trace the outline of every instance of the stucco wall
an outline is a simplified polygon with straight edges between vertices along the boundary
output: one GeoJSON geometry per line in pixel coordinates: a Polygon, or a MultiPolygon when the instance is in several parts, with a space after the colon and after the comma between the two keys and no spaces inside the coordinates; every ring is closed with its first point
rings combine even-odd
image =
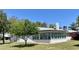
{"type": "MultiPolygon", "coordinates": [[[[32,37],[29,37],[27,40],[28,43],[32,43],[39,44],[52,44],[64,42],[68,41],[72,38],[71,37],[67,37],[63,39],[56,39],[44,40],[46,39],[42,40],[33,40],[32,37]]],[[[16,42],[23,42],[25,41],[21,38],[16,42]]]]}

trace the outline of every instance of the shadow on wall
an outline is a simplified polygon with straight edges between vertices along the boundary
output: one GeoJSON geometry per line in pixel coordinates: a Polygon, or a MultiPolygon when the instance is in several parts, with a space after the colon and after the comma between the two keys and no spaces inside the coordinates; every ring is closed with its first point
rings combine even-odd
{"type": "Polygon", "coordinates": [[[22,48],[25,47],[31,47],[36,45],[38,44],[31,44],[23,45],[25,44],[22,44],[18,45],[11,46],[14,47],[22,48]]]}

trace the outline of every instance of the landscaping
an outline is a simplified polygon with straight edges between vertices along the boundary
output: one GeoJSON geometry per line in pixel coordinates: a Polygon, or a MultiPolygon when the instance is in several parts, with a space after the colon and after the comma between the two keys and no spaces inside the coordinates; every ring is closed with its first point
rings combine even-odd
{"type": "Polygon", "coordinates": [[[79,36],[79,16],[77,16],[76,22],[74,22],[68,26],[64,26],[66,24],[62,24],[64,25],[62,26],[59,26],[59,23],[54,24],[53,21],[49,21],[51,22],[50,24],[45,22],[37,21],[30,21],[33,19],[23,18],[21,19],[20,17],[14,16],[15,17],[11,16],[11,17],[6,15],[8,14],[2,10],[0,10],[0,50],[79,50],[79,40],[78,42],[79,36]],[[47,43],[49,44],[38,44],[40,43],[47,43]],[[71,37],[74,39],[76,40],[71,40],[71,37]],[[62,41],[64,42],[62,43],[58,43],[58,42],[62,42],[62,41]],[[50,44],[50,43],[54,43],[55,41],[55,44],[50,44]],[[36,44],[31,44],[33,43],[38,43],[36,44]],[[66,42],[65,43],[64,41],[68,41],[66,42]],[[28,43],[29,41],[30,43],[30,44],[28,43]],[[19,40],[20,42],[17,41],[19,40]],[[24,43],[21,43],[22,42],[24,43]]]}
{"type": "Polygon", "coordinates": [[[69,40],[71,41],[61,43],[53,44],[27,44],[25,47],[24,43],[19,43],[15,42],[11,43],[8,41],[4,44],[0,44],[0,50],[79,50],[79,41],[75,40],[69,40]]]}

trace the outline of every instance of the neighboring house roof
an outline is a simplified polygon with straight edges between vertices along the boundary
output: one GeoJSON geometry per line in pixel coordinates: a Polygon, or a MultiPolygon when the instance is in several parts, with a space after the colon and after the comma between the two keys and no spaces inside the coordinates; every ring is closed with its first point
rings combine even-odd
{"type": "Polygon", "coordinates": [[[11,34],[7,33],[6,32],[4,36],[7,37],[11,37],[11,34]]]}
{"type": "MultiPolygon", "coordinates": [[[[11,37],[11,34],[7,33],[6,34],[5,32],[4,37],[11,37]]],[[[2,37],[4,35],[0,33],[0,37],[2,37]]]]}
{"type": "Polygon", "coordinates": [[[68,30],[69,33],[77,32],[78,31],[72,30],[68,30]]]}

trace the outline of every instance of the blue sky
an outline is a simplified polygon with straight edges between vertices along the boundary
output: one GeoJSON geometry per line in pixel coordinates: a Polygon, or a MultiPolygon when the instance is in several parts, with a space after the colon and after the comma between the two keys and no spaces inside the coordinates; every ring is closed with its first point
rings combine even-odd
{"type": "Polygon", "coordinates": [[[36,21],[45,22],[49,24],[53,24],[54,22],[54,25],[57,21],[60,25],[61,26],[65,26],[63,25],[68,26],[71,24],[71,23],[76,21],[77,16],[79,16],[79,10],[77,9],[5,9],[7,10],[3,10],[7,13],[8,17],[15,16],[21,19],[24,18],[26,18],[34,22],[36,21]]]}

